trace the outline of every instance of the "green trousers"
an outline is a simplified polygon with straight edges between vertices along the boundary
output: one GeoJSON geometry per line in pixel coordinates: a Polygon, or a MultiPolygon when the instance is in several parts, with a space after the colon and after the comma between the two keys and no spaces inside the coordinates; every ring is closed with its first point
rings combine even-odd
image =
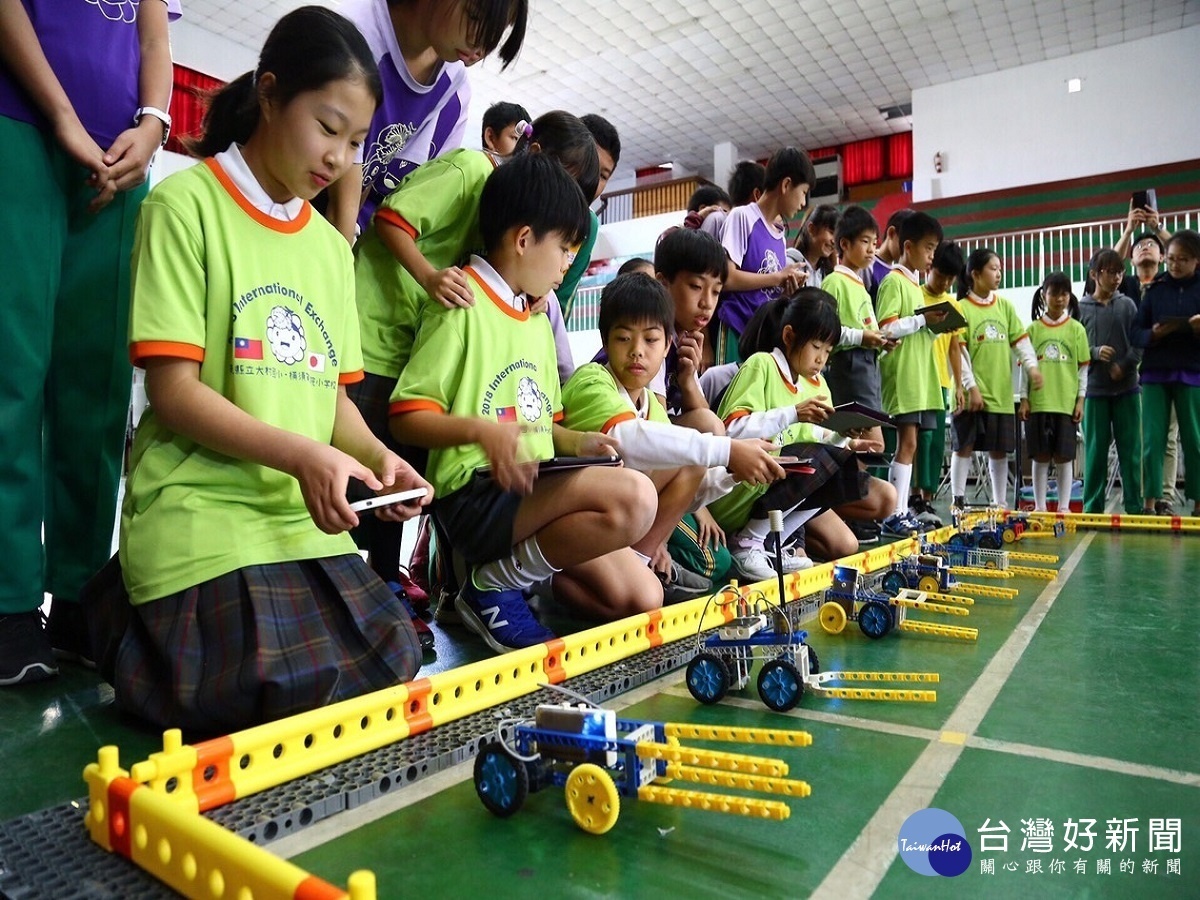
{"type": "Polygon", "coordinates": [[[1163,480],[1163,465],[1170,410],[1174,409],[1179,425],[1179,447],[1185,464],[1185,496],[1194,502],[1200,502],[1200,387],[1190,387],[1176,383],[1168,384],[1143,384],[1143,482],[1147,499],[1161,499],[1163,480]]]}
{"type": "Polygon", "coordinates": [[[8,362],[0,386],[0,551],[5,576],[0,582],[0,614],[37,609],[45,591],[74,602],[82,584],[110,558],[131,382],[127,343],[130,256],[137,208],[148,187],[121,193],[97,215],[86,209],[94,192],[86,185],[87,173],[35,127],[0,116],[0,144],[9,156],[4,201],[0,206],[0,244],[6,256],[0,294],[9,332],[8,362]]]}
{"type": "Polygon", "coordinates": [[[1142,466],[1142,394],[1134,392],[1112,397],[1089,397],[1085,398],[1083,422],[1084,460],[1083,484],[1085,513],[1104,513],[1107,501],[1109,442],[1115,442],[1122,485],[1124,512],[1139,515],[1143,509],[1142,466]]]}
{"type": "Polygon", "coordinates": [[[917,489],[933,493],[937,491],[945,461],[946,409],[948,402],[948,389],[942,388],[943,407],[934,429],[930,431],[919,431],[914,471],[914,484],[917,489]]]}
{"type": "Polygon", "coordinates": [[[689,571],[708,577],[711,581],[714,590],[724,585],[732,574],[732,560],[729,550],[723,545],[702,545],[699,540],[696,518],[691,514],[686,514],[668,539],[668,549],[673,559],[689,571]]]}

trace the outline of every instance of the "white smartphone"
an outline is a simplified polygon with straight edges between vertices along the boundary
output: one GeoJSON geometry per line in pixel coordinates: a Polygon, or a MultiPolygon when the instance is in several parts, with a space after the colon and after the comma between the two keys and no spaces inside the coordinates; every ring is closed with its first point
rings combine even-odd
{"type": "Polygon", "coordinates": [[[360,512],[424,497],[428,491],[424,488],[417,488],[390,494],[374,496],[357,502],[351,503],[350,508],[356,512],[360,512]]]}

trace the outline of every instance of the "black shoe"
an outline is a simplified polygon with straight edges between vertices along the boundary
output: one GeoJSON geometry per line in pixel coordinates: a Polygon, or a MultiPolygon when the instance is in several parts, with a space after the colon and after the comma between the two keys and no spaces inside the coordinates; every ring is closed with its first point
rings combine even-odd
{"type": "Polygon", "coordinates": [[[0,616],[0,686],[13,686],[26,684],[46,679],[58,674],[51,648],[43,631],[40,611],[32,611],[0,616]]]}
{"type": "Polygon", "coordinates": [[[95,669],[95,654],[92,647],[84,611],[79,604],[55,599],[51,601],[51,608],[45,624],[45,637],[56,658],[77,663],[89,669],[95,669]]]}
{"type": "Polygon", "coordinates": [[[1162,500],[1157,500],[1154,505],[1154,514],[1160,516],[1166,516],[1173,517],[1175,514],[1173,506],[1170,501],[1162,500]]]}
{"type": "Polygon", "coordinates": [[[879,525],[873,522],[864,520],[848,520],[847,524],[860,545],[879,543],[881,531],[879,525]]]}

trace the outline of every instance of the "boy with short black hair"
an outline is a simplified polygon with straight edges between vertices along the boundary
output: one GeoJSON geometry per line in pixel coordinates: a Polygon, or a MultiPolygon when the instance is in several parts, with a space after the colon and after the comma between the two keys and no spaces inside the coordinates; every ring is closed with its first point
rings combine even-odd
{"type": "MultiPolygon", "coordinates": [[[[590,206],[601,197],[620,159],[621,147],[619,136],[615,126],[605,118],[595,114],[587,114],[579,117],[594,139],[599,160],[599,177],[594,196],[587,198],[589,204],[589,228],[556,294],[561,305],[564,319],[568,319],[572,309],[576,290],[591,261],[600,226],[599,216],[590,206]]],[[[564,370],[563,379],[569,378],[569,371],[564,370]]]]}
{"type": "MultiPolygon", "coordinates": [[[[658,510],[650,530],[632,548],[649,559],[661,559],[665,543],[683,515],[726,493],[734,485],[729,476],[752,483],[763,483],[783,476],[783,471],[771,455],[773,444],[755,439],[738,441],[673,424],[650,386],[665,359],[676,314],[674,305],[663,284],[639,272],[620,276],[606,286],[602,294],[599,321],[606,359],[589,363],[579,368],[563,389],[564,426],[572,430],[605,433],[616,440],[626,466],[648,474],[658,491],[658,510]],[[730,473],[714,472],[715,478],[705,478],[714,467],[728,467],[730,473]]],[[[677,569],[667,574],[668,582],[678,576],[677,569]]]]}
{"type": "Polygon", "coordinates": [[[873,302],[877,303],[878,291],[882,282],[900,257],[902,250],[899,233],[904,221],[913,214],[913,210],[905,208],[892,213],[888,220],[873,261],[865,282],[873,302]]]}
{"type": "Polygon", "coordinates": [[[1025,431],[1029,455],[1032,461],[1032,477],[1036,511],[1046,512],[1049,465],[1052,460],[1057,466],[1058,493],[1057,512],[1068,512],[1072,488],[1077,426],[1083,415],[1090,355],[1087,334],[1082,324],[1070,316],[1071,281],[1063,272],[1055,272],[1047,276],[1043,285],[1046,313],[1029,326],[1028,335],[1034,348],[1043,384],[1031,387],[1023,366],[1020,371],[1020,418],[1027,423],[1025,431]]]}
{"type": "Polygon", "coordinates": [[[488,177],[480,199],[480,227],[487,257],[473,256],[465,269],[476,303],[466,308],[434,310],[422,325],[412,356],[392,396],[390,429],[397,440],[431,449],[427,475],[437,492],[432,511],[451,544],[473,568],[454,604],[467,626],[498,652],[539,644],[555,637],[533,617],[524,592],[551,578],[555,596],[591,617],[613,619],[659,607],[663,594],[657,580],[629,547],[643,537],[653,522],[658,500],[650,480],[629,468],[589,467],[538,477],[538,461],[560,456],[594,456],[613,452],[614,441],[604,435],[575,432],[559,426],[561,407],[554,341],[547,318],[530,314],[529,303],[556,287],[569,263],[570,249],[587,228],[587,204],[579,189],[558,163],[542,154],[521,155],[488,177]]]}
{"type": "Polygon", "coordinates": [[[484,149],[490,151],[497,157],[506,159],[512,155],[524,134],[521,125],[528,126],[531,120],[528,111],[518,103],[502,101],[492,105],[485,111],[482,122],[481,138],[484,149]]]}
{"type": "Polygon", "coordinates": [[[1090,350],[1090,361],[1083,419],[1084,445],[1084,513],[1104,513],[1107,497],[1109,444],[1115,442],[1122,487],[1124,511],[1129,514],[1141,514],[1143,499],[1142,464],[1142,400],[1138,372],[1143,349],[1133,344],[1133,331],[1137,313],[1137,300],[1117,290],[1124,273],[1123,259],[1115,250],[1106,249],[1097,253],[1091,261],[1090,274],[1096,284],[1091,293],[1085,293],[1079,303],[1080,319],[1087,333],[1090,350]]]}
{"type": "Polygon", "coordinates": [[[904,219],[899,228],[900,257],[878,287],[877,306],[881,329],[887,338],[900,341],[898,345],[880,360],[883,406],[897,424],[897,445],[895,455],[889,469],[889,481],[897,490],[896,510],[883,524],[884,533],[907,536],[921,529],[921,524],[909,511],[909,490],[919,431],[933,429],[944,406],[933,347],[936,335],[927,326],[944,320],[945,312],[921,314],[916,311],[925,305],[918,275],[928,269],[943,235],[939,222],[927,213],[916,212],[904,219]]]}
{"type": "Polygon", "coordinates": [[[687,203],[687,213],[682,227],[690,229],[701,229],[704,222],[712,215],[720,211],[723,217],[733,205],[729,195],[723,188],[714,184],[702,184],[693,193],[687,203]]]}
{"type": "Polygon", "coordinates": [[[775,152],[768,163],[763,192],[756,202],[732,210],[724,224],[721,241],[732,263],[717,314],[722,324],[716,362],[738,362],[737,339],[754,312],[765,303],[787,291],[795,290],[801,285],[800,266],[787,262],[785,232],[777,223],[786,222],[805,206],[809,188],[815,180],[815,172],[807,153],[794,147],[785,147],[775,152]]]}

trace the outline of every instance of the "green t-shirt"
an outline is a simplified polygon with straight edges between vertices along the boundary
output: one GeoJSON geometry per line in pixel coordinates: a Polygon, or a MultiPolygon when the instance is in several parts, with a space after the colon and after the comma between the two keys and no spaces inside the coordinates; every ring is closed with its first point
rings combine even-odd
{"type": "MultiPolygon", "coordinates": [[[[840,322],[843,327],[860,330],[871,329],[879,329],[870,295],[860,278],[839,267],[821,281],[821,289],[835,297],[840,322]]],[[[846,347],[835,347],[834,352],[852,348],[846,347]]]]}
{"type": "MultiPolygon", "coordinates": [[[[129,333],[131,357],[136,363],[159,356],[199,361],[201,382],[256,419],[326,444],[331,441],[339,384],[360,380],[362,366],[349,247],[307,203],[293,222],[273,220],[253,209],[213,159],[165,179],[142,203],[135,236],[129,333]]],[[[297,480],[275,469],[225,456],[165,428],[151,407],[141,419],[136,435],[122,513],[120,555],[126,586],[134,605],[154,600],[247,566],[354,553],[349,534],[327,535],[318,529],[307,510],[297,480]]]]}
{"type": "Polygon", "coordinates": [[[985,410],[992,413],[1012,414],[1014,410],[1012,383],[1012,347],[1027,334],[1013,306],[1006,298],[996,295],[991,303],[981,304],[969,295],[960,302],[960,309],[967,322],[962,339],[967,346],[976,383],[984,400],[985,410]]]}
{"type": "Polygon", "coordinates": [[[1081,322],[1069,317],[1063,322],[1051,325],[1044,318],[1031,323],[1028,333],[1038,360],[1038,367],[1043,379],[1043,387],[1037,391],[1030,383],[1028,395],[1031,411],[1073,414],[1079,395],[1079,369],[1090,361],[1090,350],[1086,330],[1081,322]]]}
{"type": "MultiPolygon", "coordinates": [[[[892,415],[932,410],[941,411],[944,406],[937,366],[934,356],[935,333],[922,326],[916,333],[903,337],[896,348],[880,357],[883,409],[892,415]]],[[[880,283],[877,299],[879,321],[884,324],[896,319],[914,316],[924,303],[924,296],[920,287],[898,269],[893,269],[880,283]]]]}
{"type": "MultiPolygon", "coordinates": [[[[585,432],[608,432],[619,423],[637,418],[637,413],[628,395],[617,382],[611,371],[603,364],[592,362],[578,368],[562,389],[563,423],[567,429],[585,432]]],[[[647,388],[644,392],[647,404],[646,420],[671,425],[669,417],[652,391],[647,388]]]]}
{"type": "MultiPolygon", "coordinates": [[[[759,352],[753,355],[741,366],[725,393],[718,409],[718,416],[727,423],[743,415],[794,406],[814,396],[830,397],[828,388],[822,375],[814,381],[802,379],[794,385],[780,368],[780,363],[772,353],[759,352]]],[[[710,504],[709,511],[725,531],[737,531],[748,522],[753,504],[767,489],[766,485],[755,486],[738,483],[731,492],[710,504]]],[[[768,438],[781,448],[790,444],[815,442],[813,427],[810,423],[793,423],[777,435],[768,438]]]]}
{"type": "Polygon", "coordinates": [[[381,241],[375,221],[380,218],[406,231],[415,241],[418,249],[436,270],[463,264],[471,253],[483,251],[478,222],[479,197],[486,179],[496,167],[491,155],[477,150],[457,149],[422,164],[403,181],[399,189],[388,195],[378,208],[370,226],[360,238],[355,253],[356,301],[359,309],[365,370],[371,374],[397,378],[409,359],[424,310],[441,305],[433,301],[381,241]]]}
{"type": "MultiPolygon", "coordinates": [[[[491,289],[473,268],[466,269],[477,303],[469,308],[429,310],[413,348],[413,354],[392,395],[390,410],[392,416],[418,410],[431,410],[463,417],[517,423],[524,426],[518,457],[525,462],[554,457],[553,424],[561,415],[561,394],[554,341],[548,317],[515,310],[491,289]]],[[[488,465],[486,454],[478,443],[430,450],[426,476],[442,498],[466,485],[475,470],[488,465]]]]}

